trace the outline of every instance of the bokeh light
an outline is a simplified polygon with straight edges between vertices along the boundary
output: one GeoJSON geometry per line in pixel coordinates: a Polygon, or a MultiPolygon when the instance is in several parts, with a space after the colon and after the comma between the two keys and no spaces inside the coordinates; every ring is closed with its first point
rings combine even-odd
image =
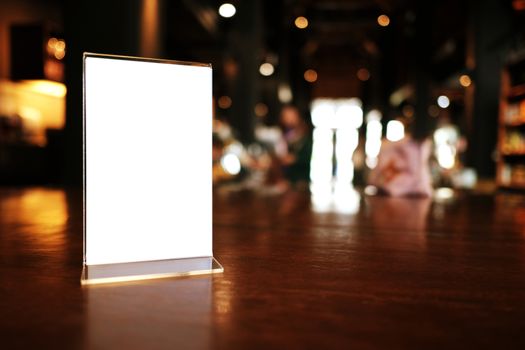
{"type": "Polygon", "coordinates": [[[309,23],[308,22],[307,18],[303,16],[300,16],[296,18],[294,22],[295,26],[300,29],[304,29],[307,28],[309,23]]]}
{"type": "Polygon", "coordinates": [[[257,103],[254,108],[254,112],[257,117],[265,117],[268,113],[268,107],[266,104],[262,103],[257,103]]]}
{"type": "Polygon", "coordinates": [[[223,156],[221,160],[221,165],[224,170],[231,175],[235,175],[239,174],[241,169],[241,165],[240,160],[238,156],[232,153],[228,153],[223,156]]]}
{"type": "Polygon", "coordinates": [[[383,14],[377,18],[377,20],[378,24],[383,27],[385,27],[389,25],[390,23],[390,19],[387,15],[383,14]]]}
{"type": "Polygon", "coordinates": [[[402,122],[397,120],[392,120],[388,122],[386,130],[386,137],[389,141],[396,142],[402,140],[404,137],[404,126],[402,122]]]}
{"type": "Polygon", "coordinates": [[[364,82],[365,81],[369,80],[370,76],[370,73],[368,69],[364,68],[360,68],[357,72],[357,76],[359,80],[364,82]]]}
{"type": "Polygon", "coordinates": [[[316,71],[312,69],[309,69],[304,72],[304,79],[308,82],[312,83],[316,81],[317,81],[318,75],[316,71]]]}
{"type": "Polygon", "coordinates": [[[468,87],[470,86],[472,82],[470,76],[468,75],[461,75],[459,79],[460,84],[464,87],[468,87]]]}
{"type": "Polygon", "coordinates": [[[223,3],[219,8],[219,15],[225,18],[229,18],[234,16],[236,12],[236,9],[234,5],[230,3],[223,3]]]}
{"type": "Polygon", "coordinates": [[[220,96],[217,102],[219,107],[222,109],[227,109],[231,107],[232,103],[232,99],[228,96],[220,96]]]}
{"type": "Polygon", "coordinates": [[[442,95],[438,97],[437,102],[438,106],[442,108],[446,108],[450,105],[450,101],[448,97],[444,95],[442,95]]]}
{"type": "Polygon", "coordinates": [[[262,64],[261,65],[259,69],[260,74],[264,76],[271,76],[274,72],[274,66],[270,63],[267,62],[262,64]]]}

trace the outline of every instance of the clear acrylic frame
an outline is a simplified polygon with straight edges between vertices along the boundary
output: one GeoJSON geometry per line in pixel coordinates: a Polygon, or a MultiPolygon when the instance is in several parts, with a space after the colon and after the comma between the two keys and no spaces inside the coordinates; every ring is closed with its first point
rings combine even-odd
{"type": "MultiPolygon", "coordinates": [[[[162,257],[158,259],[130,261],[111,263],[94,263],[88,264],[86,257],[87,223],[86,186],[87,179],[86,170],[86,144],[87,140],[86,125],[86,59],[91,58],[113,59],[127,61],[134,61],[184,66],[207,67],[211,69],[211,65],[207,64],[135,57],[84,53],[84,68],[83,77],[84,81],[83,94],[83,157],[84,161],[83,180],[83,232],[84,248],[83,269],[81,277],[81,285],[122,282],[129,281],[208,274],[217,273],[222,273],[224,269],[213,256],[179,257],[172,259],[162,257]]],[[[210,191],[209,201],[212,200],[210,191]]],[[[211,182],[211,171],[209,175],[211,182]]]]}

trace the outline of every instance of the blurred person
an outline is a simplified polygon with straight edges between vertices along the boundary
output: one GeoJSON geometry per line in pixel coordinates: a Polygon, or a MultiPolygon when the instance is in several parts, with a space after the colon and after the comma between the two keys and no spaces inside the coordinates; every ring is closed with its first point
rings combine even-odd
{"type": "Polygon", "coordinates": [[[435,178],[434,182],[440,186],[446,186],[472,188],[475,184],[476,180],[475,170],[464,166],[467,146],[467,140],[461,133],[459,126],[451,121],[451,117],[449,112],[445,110],[440,116],[436,129],[433,134],[435,163],[433,169],[433,173],[435,178]]]}
{"type": "Polygon", "coordinates": [[[283,129],[283,136],[287,146],[286,152],[279,157],[285,179],[290,183],[299,185],[308,183],[310,175],[310,165],[313,142],[310,129],[305,121],[301,116],[297,107],[291,105],[287,105],[282,108],[280,116],[280,123],[283,129]]]}
{"type": "Polygon", "coordinates": [[[238,145],[239,143],[234,137],[232,129],[226,121],[215,118],[213,121],[212,156],[212,174],[213,184],[216,185],[233,180],[238,178],[237,174],[233,173],[224,167],[221,161],[226,154],[228,148],[234,145],[238,145]]]}
{"type": "Polygon", "coordinates": [[[223,141],[215,135],[213,135],[212,152],[212,159],[213,163],[212,168],[212,176],[213,184],[217,184],[223,181],[231,179],[233,177],[229,173],[225,171],[220,162],[223,155],[224,145],[223,141]]]}
{"type": "Polygon", "coordinates": [[[259,157],[257,164],[259,165],[259,169],[264,170],[264,178],[261,184],[261,188],[266,192],[272,193],[272,190],[278,193],[287,188],[287,184],[283,180],[283,173],[280,160],[281,158],[286,156],[288,152],[288,147],[283,135],[282,129],[278,126],[268,126],[260,122],[255,129],[255,138],[265,151],[262,157],[259,157]],[[270,188],[275,185],[274,189],[270,188]]]}
{"type": "Polygon", "coordinates": [[[431,196],[432,192],[432,181],[429,163],[432,150],[432,143],[428,138],[424,137],[414,138],[407,134],[402,140],[394,142],[387,141],[383,141],[378,158],[378,164],[371,172],[369,176],[369,184],[376,187],[382,193],[393,196],[431,196]]]}

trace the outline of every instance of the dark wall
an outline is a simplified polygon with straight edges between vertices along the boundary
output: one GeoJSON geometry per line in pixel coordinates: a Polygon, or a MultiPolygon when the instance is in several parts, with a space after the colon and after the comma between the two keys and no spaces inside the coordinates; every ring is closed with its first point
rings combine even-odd
{"type": "Polygon", "coordinates": [[[497,142],[497,131],[500,82],[503,59],[509,34],[510,24],[512,17],[510,11],[501,0],[485,0],[483,1],[472,1],[470,10],[473,20],[475,63],[474,79],[475,83],[474,107],[469,138],[469,146],[467,158],[468,163],[477,170],[479,176],[483,178],[493,177],[495,173],[495,162],[493,157],[497,142]]]}
{"type": "Polygon", "coordinates": [[[66,57],[66,84],[68,88],[66,114],[66,145],[64,182],[71,185],[80,185],[82,180],[82,75],[83,53],[88,52],[139,56],[140,44],[140,20],[141,0],[127,0],[125,6],[121,2],[100,0],[65,1],[64,14],[64,22],[68,51],[66,57]]]}

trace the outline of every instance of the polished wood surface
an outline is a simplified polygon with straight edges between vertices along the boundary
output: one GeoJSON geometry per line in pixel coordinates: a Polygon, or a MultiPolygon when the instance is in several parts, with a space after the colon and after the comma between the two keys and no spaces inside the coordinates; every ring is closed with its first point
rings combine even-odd
{"type": "Polygon", "coordinates": [[[348,188],[330,193],[317,191],[313,194],[292,191],[278,196],[252,193],[216,193],[214,199],[214,253],[226,270],[222,275],[137,282],[124,284],[82,287],[79,280],[82,266],[82,228],[80,192],[49,188],[2,188],[0,195],[0,348],[5,349],[25,348],[30,349],[203,349],[268,348],[400,349],[525,349],[525,197],[514,194],[481,195],[461,193],[453,195],[443,190],[433,199],[401,199],[365,196],[348,188]]]}

